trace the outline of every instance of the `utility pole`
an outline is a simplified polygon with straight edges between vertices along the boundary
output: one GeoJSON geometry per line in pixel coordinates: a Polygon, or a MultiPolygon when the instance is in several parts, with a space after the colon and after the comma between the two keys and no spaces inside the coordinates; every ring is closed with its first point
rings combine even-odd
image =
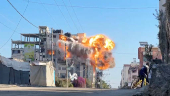
{"type": "Polygon", "coordinates": [[[53,28],[51,28],[51,39],[52,37],[51,42],[51,50],[52,62],[53,64],[53,28]]]}
{"type": "Polygon", "coordinates": [[[67,59],[67,55],[66,46],[67,46],[65,42],[65,55],[66,65],[66,69],[67,81],[67,89],[68,87],[68,66],[67,59]]]}
{"type": "MultiPolygon", "coordinates": [[[[54,70],[55,68],[55,66],[53,60],[54,62],[53,57],[53,28],[51,28],[51,57],[52,61],[51,59],[54,70]]],[[[54,84],[55,82],[55,70],[54,71],[54,84]]]]}
{"type": "Polygon", "coordinates": [[[85,62],[85,89],[87,86],[87,64],[85,62]]]}

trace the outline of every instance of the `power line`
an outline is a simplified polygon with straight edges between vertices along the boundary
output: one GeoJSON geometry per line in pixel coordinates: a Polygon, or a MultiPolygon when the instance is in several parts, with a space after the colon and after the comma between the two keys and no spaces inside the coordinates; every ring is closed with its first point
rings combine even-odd
{"type": "MultiPolygon", "coordinates": [[[[16,25],[18,24],[12,21],[6,16],[2,14],[0,14],[0,16],[1,16],[9,22],[11,23],[9,24],[13,24],[16,25]]],[[[12,29],[6,25],[1,22],[0,22],[2,25],[13,31],[15,30],[13,29],[12,29]]],[[[22,29],[21,27],[20,29],[22,29]]],[[[18,31],[17,33],[19,33],[18,31]]],[[[18,26],[18,28],[19,28],[19,27],[18,26]]]]}
{"type": "MultiPolygon", "coordinates": [[[[16,31],[22,19],[22,17],[21,17],[14,31],[10,37],[0,48],[1,49],[7,44],[12,37],[16,31]]],[[[29,4],[29,1],[24,11],[23,15],[24,15],[29,4]]],[[[6,0],[14,7],[12,8],[17,9],[11,4],[9,0],[6,0]]],[[[17,11],[18,10],[16,10],[16,11],[17,11]]],[[[2,23],[1,22],[1,24],[2,24],[2,23]]]]}
{"type": "Polygon", "coordinates": [[[55,0],[54,0],[55,4],[55,6],[56,4],[60,12],[64,18],[66,22],[70,28],[71,29],[72,29],[70,25],[64,15],[60,8],[55,0]]]}
{"type": "MultiPolygon", "coordinates": [[[[13,5],[9,0],[7,0],[10,4],[17,12],[17,13],[21,15],[22,19],[23,18],[32,25],[37,28],[39,27],[36,26],[23,16],[13,5]]],[[[28,2],[29,2],[29,1],[28,0],[28,2]]],[[[24,13],[25,13],[25,12],[24,11],[24,13]]]]}
{"type": "MultiPolygon", "coordinates": [[[[82,8],[86,8],[90,9],[88,8],[95,9],[121,9],[119,10],[123,9],[121,10],[132,9],[154,9],[159,7],[130,7],[132,8],[124,7],[125,8],[117,7],[104,7],[90,6],[82,6],[74,5],[72,6],[66,6],[68,7],[82,8]]],[[[53,6],[57,4],[47,3],[42,3],[38,2],[30,1],[30,3],[35,3],[39,4],[52,5],[53,6]]],[[[57,5],[60,6],[64,6],[66,5],[57,5]]],[[[22,1],[26,1],[28,0],[24,0],[22,1]]]]}
{"type": "Polygon", "coordinates": [[[47,12],[49,16],[50,16],[57,26],[58,26],[55,20],[50,13],[45,7],[43,4],[41,4],[43,7],[47,12]]]}
{"type": "Polygon", "coordinates": [[[111,53],[120,54],[125,54],[136,55],[138,53],[121,53],[113,52],[111,53]]]}
{"type": "MultiPolygon", "coordinates": [[[[79,20],[75,11],[73,7],[72,8],[74,13],[80,26],[83,32],[84,32],[84,30],[79,20]]],[[[72,4],[70,0],[69,1],[72,7],[72,4]]]]}
{"type": "Polygon", "coordinates": [[[79,32],[79,31],[71,15],[64,1],[65,0],[62,0],[65,6],[65,8],[66,8],[69,15],[72,21],[78,32],[79,32]]]}
{"type": "MultiPolygon", "coordinates": [[[[1,22],[0,23],[1,24],[7,28],[13,31],[16,31],[12,29],[11,28],[1,22]]],[[[17,33],[19,33],[18,31],[17,33]]]]}
{"type": "Polygon", "coordinates": [[[6,17],[5,15],[1,14],[0,14],[2,17],[8,21],[13,24],[17,24],[15,23],[6,17]]]}

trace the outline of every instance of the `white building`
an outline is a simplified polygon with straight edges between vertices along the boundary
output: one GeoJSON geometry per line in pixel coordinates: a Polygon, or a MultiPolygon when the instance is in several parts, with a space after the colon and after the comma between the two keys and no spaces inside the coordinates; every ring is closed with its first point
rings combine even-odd
{"type": "Polygon", "coordinates": [[[131,84],[131,83],[134,79],[134,78],[138,76],[138,70],[139,62],[136,62],[136,58],[135,57],[133,62],[130,63],[132,64],[124,64],[123,68],[121,72],[121,78],[120,87],[122,87],[127,83],[129,87],[131,84]]]}
{"type": "Polygon", "coordinates": [[[120,86],[122,87],[126,84],[124,83],[128,83],[128,72],[130,65],[128,64],[124,64],[123,68],[121,72],[121,82],[120,86]]]}
{"type": "Polygon", "coordinates": [[[136,58],[135,57],[133,62],[131,62],[128,72],[128,85],[130,86],[134,79],[137,78],[139,70],[139,62],[136,62],[136,58]]]}

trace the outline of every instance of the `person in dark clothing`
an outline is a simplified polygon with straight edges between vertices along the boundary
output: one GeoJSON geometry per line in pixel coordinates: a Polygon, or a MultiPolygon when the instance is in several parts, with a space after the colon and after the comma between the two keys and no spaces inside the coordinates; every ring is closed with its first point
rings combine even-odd
{"type": "Polygon", "coordinates": [[[149,68],[149,63],[148,63],[144,66],[143,66],[139,73],[140,80],[142,80],[141,87],[143,87],[144,78],[146,78],[147,83],[148,82],[148,78],[149,68]]]}

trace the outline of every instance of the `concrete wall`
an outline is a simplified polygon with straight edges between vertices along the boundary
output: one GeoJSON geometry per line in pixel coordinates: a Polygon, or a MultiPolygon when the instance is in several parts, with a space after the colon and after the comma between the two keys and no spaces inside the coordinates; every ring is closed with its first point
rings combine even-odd
{"type": "MultiPolygon", "coordinates": [[[[140,62],[140,66],[138,67],[142,68],[142,67],[146,62],[143,61],[145,52],[145,47],[139,47],[138,50],[138,58],[140,62]]],[[[160,51],[158,47],[153,47],[152,50],[153,59],[157,58],[158,59],[162,59],[162,56],[160,51]]]]}
{"type": "Polygon", "coordinates": [[[30,84],[29,79],[29,71],[25,71],[15,70],[11,67],[8,67],[4,65],[0,62],[0,84],[30,84]]]}
{"type": "Polygon", "coordinates": [[[134,81],[133,76],[138,76],[138,69],[137,71],[133,73],[131,70],[128,75],[129,76],[128,79],[129,77],[128,82],[131,83],[132,83],[133,79],[134,81]]]}
{"type": "Polygon", "coordinates": [[[124,69],[124,83],[127,82],[128,82],[128,74],[129,66],[125,66],[124,69]]]}
{"type": "Polygon", "coordinates": [[[125,82],[128,82],[128,72],[130,65],[128,64],[124,64],[122,71],[122,75],[121,79],[122,83],[122,88],[124,86],[125,82]]]}

